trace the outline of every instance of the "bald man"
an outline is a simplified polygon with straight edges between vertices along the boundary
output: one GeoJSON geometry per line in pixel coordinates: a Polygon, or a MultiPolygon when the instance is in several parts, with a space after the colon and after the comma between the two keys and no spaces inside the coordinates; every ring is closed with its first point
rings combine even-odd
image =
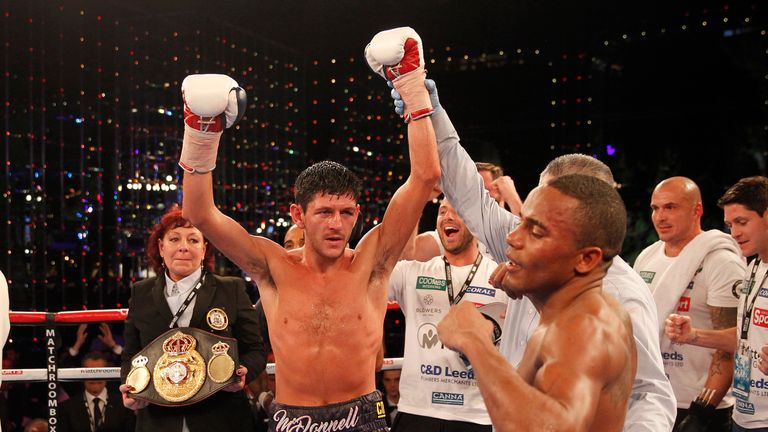
{"type": "Polygon", "coordinates": [[[284,237],[283,245],[285,249],[289,251],[294,249],[299,248],[304,246],[304,229],[294,224],[287,231],[284,237]]]}
{"type": "Polygon", "coordinates": [[[671,382],[677,401],[677,415],[674,432],[703,431],[731,431],[730,414],[734,401],[729,391],[733,373],[733,356],[730,352],[687,345],[673,344],[663,331],[665,318],[671,313],[690,316],[695,327],[711,330],[733,327],[736,323],[737,298],[732,294],[732,288],[744,275],[745,263],[736,243],[731,237],[718,230],[703,231],[701,227],[703,208],[700,190],[692,180],[684,177],[672,177],[662,181],[655,188],[651,197],[652,222],[660,240],[642,251],[633,266],[649,287],[656,303],[659,320],[661,347],[665,370],[671,382]]]}

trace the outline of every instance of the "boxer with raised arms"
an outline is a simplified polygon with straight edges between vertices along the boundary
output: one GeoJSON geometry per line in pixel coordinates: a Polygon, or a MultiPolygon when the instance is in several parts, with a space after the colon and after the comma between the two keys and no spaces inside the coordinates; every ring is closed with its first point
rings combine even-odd
{"type": "Polygon", "coordinates": [[[411,170],[408,178],[392,197],[381,223],[365,235],[354,250],[346,248],[360,210],[357,201],[361,183],[351,171],[337,163],[326,161],[313,164],[298,176],[295,187],[295,202],[290,208],[294,224],[305,230],[305,246],[290,252],[264,237],[250,235],[239,224],[218,210],[213,201],[211,172],[215,166],[218,143],[223,129],[231,126],[242,112],[243,104],[238,104],[242,90],[234,80],[222,75],[195,75],[187,77],[182,85],[185,107],[185,133],[180,165],[184,170],[184,215],[225,255],[256,280],[264,307],[276,358],[277,396],[271,413],[270,431],[297,430],[371,431],[386,430],[385,415],[379,392],[375,388],[374,370],[377,351],[381,345],[389,276],[418,220],[430,193],[440,174],[434,132],[428,117],[433,111],[424,84],[424,60],[420,37],[409,27],[378,33],[366,49],[366,58],[373,69],[392,81],[413,109],[406,113],[411,170]]]}

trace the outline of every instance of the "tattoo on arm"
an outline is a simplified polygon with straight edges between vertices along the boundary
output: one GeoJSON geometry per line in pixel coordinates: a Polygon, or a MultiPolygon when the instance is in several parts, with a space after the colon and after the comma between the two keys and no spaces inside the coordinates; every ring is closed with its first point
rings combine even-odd
{"type": "MultiPolygon", "coordinates": [[[[713,329],[717,330],[734,327],[736,324],[737,316],[737,308],[721,307],[714,307],[710,306],[710,316],[713,329]]],[[[718,350],[713,353],[709,371],[709,376],[720,375],[724,374],[723,367],[725,366],[731,368],[732,354],[718,350]],[[723,361],[728,364],[723,365],[723,361]]]]}
{"type": "Polygon", "coordinates": [[[723,361],[728,363],[724,366],[728,368],[728,372],[732,372],[733,365],[730,362],[734,356],[730,353],[719,350],[716,350],[712,355],[711,363],[709,369],[709,376],[722,375],[724,372],[723,361]]]}
{"type": "Polygon", "coordinates": [[[717,330],[735,327],[737,320],[737,308],[725,307],[714,307],[710,306],[710,315],[713,329],[717,330]]]}

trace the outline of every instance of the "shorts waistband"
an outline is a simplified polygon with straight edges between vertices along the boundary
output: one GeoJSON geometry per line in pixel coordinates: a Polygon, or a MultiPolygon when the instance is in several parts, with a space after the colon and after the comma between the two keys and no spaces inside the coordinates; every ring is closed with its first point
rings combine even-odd
{"type": "Polygon", "coordinates": [[[270,409],[269,432],[370,432],[386,430],[386,415],[380,392],[377,390],[368,394],[346,401],[320,406],[311,407],[290,405],[274,402],[270,409]]]}

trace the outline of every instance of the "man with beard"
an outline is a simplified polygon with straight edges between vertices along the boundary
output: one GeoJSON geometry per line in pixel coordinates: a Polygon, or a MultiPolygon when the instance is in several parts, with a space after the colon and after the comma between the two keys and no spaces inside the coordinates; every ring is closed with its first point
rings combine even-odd
{"type": "Polygon", "coordinates": [[[505,310],[508,299],[507,294],[490,286],[489,279],[497,264],[478,251],[477,241],[447,200],[443,200],[438,211],[436,229],[445,253],[426,262],[412,261],[399,261],[390,278],[389,298],[398,302],[405,315],[405,346],[397,414],[392,426],[392,432],[415,431],[491,431],[491,422],[473,373],[457,353],[443,347],[437,339],[436,325],[446,315],[453,304],[468,303],[477,306],[498,302],[501,310],[505,310]]]}
{"type": "MultiPolygon", "coordinates": [[[[642,279],[618,254],[614,259],[603,282],[603,291],[616,297],[630,315],[637,349],[638,367],[627,414],[624,432],[647,432],[670,431],[674,422],[676,401],[670,383],[664,372],[659,344],[658,318],[653,298],[642,279]]],[[[485,189],[482,177],[477,173],[475,164],[460,143],[459,136],[446,111],[441,105],[434,80],[426,80],[425,84],[430,94],[435,112],[431,118],[435,129],[442,174],[441,181],[442,190],[480,242],[486,245],[491,256],[498,262],[505,262],[505,236],[520,223],[520,219],[512,213],[500,207],[485,189]]],[[[500,345],[501,353],[515,366],[519,364],[525,352],[527,343],[540,319],[535,308],[526,297],[509,302],[503,329],[505,336],[500,345]]],[[[539,185],[543,185],[555,178],[569,174],[580,174],[593,176],[613,186],[615,182],[610,168],[595,158],[582,154],[566,154],[553,159],[541,173],[539,185]]],[[[396,112],[402,112],[408,105],[394,92],[396,112]]]]}

